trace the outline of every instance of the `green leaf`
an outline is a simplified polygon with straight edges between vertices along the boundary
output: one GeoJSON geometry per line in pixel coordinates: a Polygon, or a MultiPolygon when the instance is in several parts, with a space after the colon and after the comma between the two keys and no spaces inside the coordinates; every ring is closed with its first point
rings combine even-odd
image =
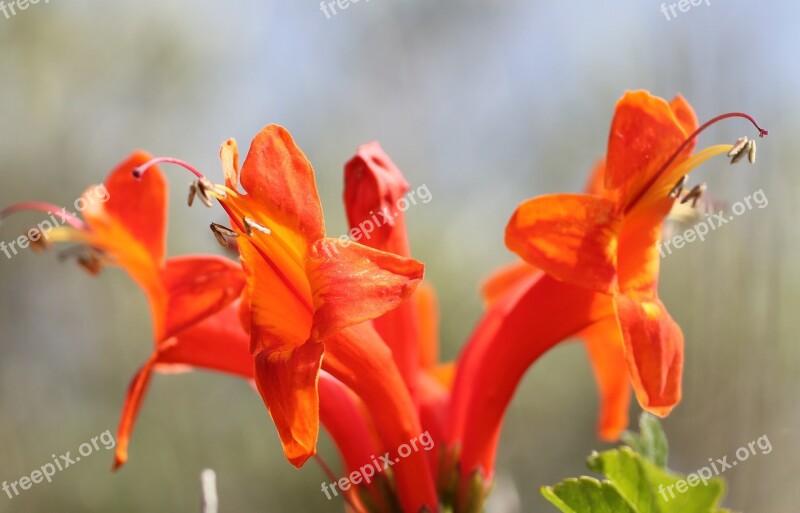
{"type": "Polygon", "coordinates": [[[659,467],[666,468],[668,461],[668,442],[658,417],[643,411],[639,421],[640,433],[636,433],[627,431],[622,434],[622,440],[636,452],[650,460],[659,467]]]}
{"type": "Polygon", "coordinates": [[[636,513],[660,513],[648,471],[645,465],[646,460],[628,448],[623,447],[619,450],[613,450],[600,453],[593,453],[587,463],[590,469],[607,477],[619,491],[620,495],[631,505],[636,513]]]}
{"type": "Polygon", "coordinates": [[[642,416],[640,434],[630,434],[626,443],[631,446],[592,454],[587,461],[588,467],[593,471],[604,476],[607,480],[601,481],[588,477],[566,480],[552,487],[543,487],[541,491],[544,497],[565,513],[731,513],[718,507],[725,492],[724,482],[718,478],[711,478],[712,470],[706,467],[688,476],[684,476],[670,472],[665,466],[667,459],[667,442],[658,420],[650,415],[642,416]],[[640,449],[641,453],[633,450],[640,449]]]}
{"type": "Polygon", "coordinates": [[[576,479],[568,479],[552,487],[542,487],[541,494],[556,506],[564,513],[581,513],[585,512],[598,513],[636,513],[619,494],[615,487],[607,482],[601,482],[591,477],[583,477],[576,479]]]}
{"type": "Polygon", "coordinates": [[[725,488],[721,479],[713,478],[704,482],[695,473],[687,477],[672,473],[659,467],[625,446],[617,450],[607,451],[599,454],[595,453],[589,460],[589,468],[606,476],[618,489],[623,497],[636,508],[636,513],[715,513],[719,502],[724,494],[725,488]]]}

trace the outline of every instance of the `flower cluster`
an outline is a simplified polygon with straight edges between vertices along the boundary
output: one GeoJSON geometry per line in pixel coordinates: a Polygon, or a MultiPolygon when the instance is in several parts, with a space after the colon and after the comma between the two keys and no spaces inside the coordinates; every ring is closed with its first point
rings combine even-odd
{"type": "MultiPolygon", "coordinates": [[[[287,460],[298,468],[314,457],[321,425],[339,448],[346,476],[374,463],[377,454],[390,463],[384,471],[341,490],[350,510],[361,512],[480,512],[494,474],[495,457],[504,414],[524,373],[540,356],[560,342],[580,337],[585,342],[600,392],[599,437],[614,441],[627,426],[631,388],[643,409],[664,417],[680,402],[684,339],[657,293],[660,240],[664,221],[675,204],[695,202],[704,188],[684,189],[688,173],[708,158],[725,152],[738,161],[744,153],[755,159],[755,144],[717,145],[695,152],[695,139],[709,124],[733,116],[747,119],[766,135],[747,114],[725,114],[699,127],[691,106],[680,96],[669,102],[643,91],[627,92],[615,107],[606,156],[594,168],[584,194],[543,195],[520,204],[506,227],[506,244],[521,260],[494,273],[484,284],[485,311],[455,362],[439,362],[437,298],[420,262],[413,259],[403,212],[390,216],[360,243],[327,237],[312,166],[285,128],[270,124],[255,137],[241,167],[235,140],[225,141],[220,151],[224,183],[214,183],[185,162],[136,152],[117,166],[104,182],[110,197],[48,233],[46,242],[69,241],[80,243],[79,263],[95,273],[105,264],[120,266],[146,292],[153,320],[154,351],[131,380],[118,430],[115,467],[126,463],[132,430],[153,373],[188,367],[220,371],[253,382],[276,428],[287,460]],[[188,201],[223,207],[230,224],[210,226],[220,243],[238,252],[237,259],[205,254],[166,258],[166,185],[160,164],[180,164],[196,176],[188,201]],[[432,440],[431,450],[397,452],[424,433],[432,440]]],[[[351,229],[397,204],[410,188],[404,177],[376,142],[361,146],[345,167],[345,205],[351,229]]],[[[2,211],[0,218],[25,208],[51,209],[47,204],[24,203],[2,211]]]]}

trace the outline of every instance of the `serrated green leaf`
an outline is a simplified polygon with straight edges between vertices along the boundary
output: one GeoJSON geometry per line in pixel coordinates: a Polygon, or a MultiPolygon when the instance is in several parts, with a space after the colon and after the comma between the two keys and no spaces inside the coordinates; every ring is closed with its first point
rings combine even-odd
{"type": "Polygon", "coordinates": [[[724,483],[715,477],[704,484],[696,474],[688,478],[668,472],[626,446],[619,449],[592,454],[587,463],[590,469],[605,476],[609,481],[600,482],[591,478],[569,479],[551,488],[542,488],[543,495],[565,513],[595,513],[607,511],[608,507],[619,508],[608,510],[614,512],[651,513],[723,513],[718,504],[724,493],[724,483]]]}
{"type": "Polygon", "coordinates": [[[690,479],[696,486],[690,486],[685,477],[668,472],[625,446],[617,450],[613,450],[593,455],[588,465],[591,469],[606,476],[620,491],[621,495],[638,508],[636,513],[714,513],[724,493],[724,483],[719,479],[711,479],[705,484],[696,476],[690,479]],[[680,481],[685,482],[678,488],[680,481]]]}
{"type": "Polygon", "coordinates": [[[614,486],[607,482],[601,482],[591,477],[582,477],[577,479],[568,479],[552,487],[542,487],[541,492],[544,497],[565,513],[637,513],[620,495],[614,486]]]}
{"type": "Polygon", "coordinates": [[[645,459],[628,448],[624,447],[619,450],[613,450],[600,453],[594,453],[587,461],[588,466],[591,470],[607,477],[616,487],[621,494],[637,513],[662,513],[659,508],[645,463],[645,459]]]}

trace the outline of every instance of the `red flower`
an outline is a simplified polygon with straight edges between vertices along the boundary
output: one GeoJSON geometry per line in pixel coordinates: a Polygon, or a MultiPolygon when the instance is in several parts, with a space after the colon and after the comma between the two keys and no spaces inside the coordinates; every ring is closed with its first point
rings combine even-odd
{"type": "Polygon", "coordinates": [[[657,296],[659,256],[656,245],[660,239],[663,221],[679,195],[676,185],[695,167],[712,156],[732,150],[732,145],[717,145],[692,155],[696,134],[712,123],[733,116],[752,118],[740,113],[722,115],[697,129],[694,113],[681,96],[669,103],[642,91],[627,93],[618,104],[611,127],[607,158],[594,173],[586,194],[561,194],[538,197],[523,203],[512,216],[506,231],[506,245],[534,267],[526,269],[516,265],[495,276],[485,290],[491,306],[460,357],[450,416],[448,437],[466,477],[476,471],[486,477],[490,476],[503,413],[524,371],[544,352],[561,340],[580,335],[586,339],[605,401],[601,426],[605,437],[616,436],[627,421],[627,379],[631,380],[642,407],[664,417],[680,400],[680,381],[683,359],[683,336],[657,296]]]}
{"type": "MultiPolygon", "coordinates": [[[[247,282],[245,297],[255,381],[279,433],[287,460],[299,467],[316,452],[320,409],[318,379],[323,368],[357,395],[369,411],[384,448],[393,454],[398,447],[421,434],[421,425],[408,392],[389,351],[377,333],[366,322],[395,308],[411,296],[423,273],[423,265],[413,260],[353,243],[325,237],[324,222],[311,165],[284,128],[271,124],[255,137],[240,172],[235,141],[229,139],[220,150],[226,185],[213,185],[200,175],[196,189],[204,200],[215,197],[230,216],[231,229],[215,228],[220,236],[236,237],[247,282]],[[240,182],[246,194],[237,191],[240,182]]],[[[413,453],[392,465],[400,501],[406,510],[436,509],[436,495],[424,453],[413,453]]],[[[152,164],[166,159],[156,159],[136,170],[139,177],[152,164]]]]}
{"type": "MultiPolygon", "coordinates": [[[[127,461],[127,449],[132,428],[153,370],[168,370],[177,366],[192,366],[245,376],[251,375],[247,346],[233,344],[225,335],[239,324],[233,307],[228,307],[238,296],[244,285],[244,276],[238,264],[217,256],[197,255],[165,259],[166,188],[162,173],[156,168],[139,182],[132,177],[133,169],[152,159],[145,152],[135,152],[112,171],[105,182],[105,201],[98,200],[96,186],[89,188],[83,197],[85,223],[68,214],[62,218],[66,224],[45,232],[46,241],[74,241],[85,245],[85,252],[79,256],[79,263],[96,273],[103,263],[112,263],[123,268],[146,293],[152,314],[155,346],[152,355],[135,376],[129,388],[117,437],[115,468],[127,461]]],[[[58,211],[55,206],[39,203],[23,203],[6,208],[0,216],[27,209],[58,211]]]]}

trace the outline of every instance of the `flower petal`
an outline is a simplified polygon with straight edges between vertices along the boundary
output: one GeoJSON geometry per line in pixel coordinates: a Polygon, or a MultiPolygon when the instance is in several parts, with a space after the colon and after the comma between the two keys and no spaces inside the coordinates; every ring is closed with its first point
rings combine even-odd
{"type": "Polygon", "coordinates": [[[286,275],[258,252],[257,246],[243,239],[239,244],[243,267],[247,276],[247,297],[249,297],[249,309],[250,319],[247,324],[252,335],[252,352],[269,351],[285,351],[305,343],[310,338],[313,319],[310,288],[305,275],[301,276],[305,283],[295,280],[287,280],[286,275]]]}
{"type": "MultiPolygon", "coordinates": [[[[691,107],[681,99],[675,99],[677,115],[670,104],[661,98],[652,95],[646,91],[628,91],[617,104],[610,131],[606,164],[605,185],[607,189],[619,189],[623,201],[627,202],[637,195],[651,179],[668,158],[689,135],[684,127],[691,123],[690,117],[691,107]]],[[[681,154],[685,157],[691,154],[692,148],[690,144],[681,154]]]]}
{"type": "Polygon", "coordinates": [[[403,212],[397,212],[397,203],[409,189],[409,185],[397,167],[377,142],[372,142],[359,147],[357,153],[345,166],[345,177],[344,200],[350,229],[363,226],[360,231],[366,234],[366,223],[372,228],[375,223],[371,219],[377,215],[382,223],[366,235],[369,240],[362,242],[366,245],[405,256],[410,256],[403,212]]]}
{"type": "Polygon", "coordinates": [[[616,284],[616,271],[617,233],[621,224],[614,202],[600,197],[576,194],[558,194],[541,196],[527,201],[520,205],[511,218],[506,229],[506,245],[527,262],[563,281],[601,291],[611,291],[616,284]]]}
{"type": "Polygon", "coordinates": [[[228,373],[247,379],[253,379],[253,365],[250,350],[250,337],[241,324],[239,315],[240,305],[237,301],[181,332],[160,347],[158,361],[158,370],[161,371],[163,365],[188,365],[193,367],[228,373]]]}
{"type": "Polygon", "coordinates": [[[319,399],[317,383],[324,350],[323,343],[307,343],[287,351],[260,352],[255,358],[255,375],[257,387],[279,433],[286,458],[296,467],[300,467],[316,453],[316,446],[319,430],[319,399]]]}
{"type": "Polygon", "coordinates": [[[220,152],[220,158],[222,165],[225,182],[226,186],[234,191],[238,190],[240,169],[239,166],[239,158],[238,147],[235,140],[231,138],[221,145],[220,152]]]}
{"type": "MultiPolygon", "coordinates": [[[[678,120],[681,124],[686,134],[692,134],[698,127],[698,122],[696,114],[691,106],[682,95],[677,94],[670,103],[670,107],[678,120]]],[[[696,139],[689,145],[689,153],[693,152],[696,144],[696,139]]]]}
{"type": "Polygon", "coordinates": [[[629,420],[628,411],[630,403],[631,391],[624,348],[624,342],[616,316],[609,316],[608,318],[592,325],[580,334],[584,341],[595,376],[600,394],[600,412],[598,424],[598,433],[600,438],[605,441],[618,441],[621,432],[628,427],[629,420]]]}
{"type": "Polygon", "coordinates": [[[624,339],[625,349],[629,372],[638,400],[644,409],[662,417],[667,415],[681,399],[681,380],[683,364],[683,335],[679,327],[669,315],[661,301],[657,299],[650,301],[639,301],[623,295],[615,297],[617,314],[624,339]]]}
{"type": "Polygon", "coordinates": [[[219,256],[207,255],[174,257],[167,260],[161,274],[167,299],[167,305],[164,332],[164,338],[172,336],[203,318],[219,311],[238,297],[246,283],[240,264],[219,256]]]}
{"type": "Polygon", "coordinates": [[[153,167],[139,179],[133,178],[133,169],[151,160],[152,156],[142,151],[136,151],[114,168],[105,181],[107,202],[98,201],[97,189],[93,187],[87,190],[83,197],[87,204],[82,213],[87,223],[99,238],[112,224],[128,233],[130,238],[145,250],[152,261],[158,263],[164,260],[167,209],[166,182],[159,168],[153,167]]]}
{"type": "Polygon", "coordinates": [[[424,266],[415,260],[376,250],[360,244],[344,242],[338,239],[326,238],[317,243],[308,266],[314,297],[315,308],[313,337],[321,340],[346,327],[373,319],[395,308],[410,297],[423,276],[424,266]]]}
{"type": "Polygon", "coordinates": [[[269,217],[303,237],[309,244],[323,237],[325,232],[324,222],[312,166],[304,154],[297,146],[287,130],[279,125],[268,125],[254,139],[244,162],[240,177],[243,189],[258,203],[261,210],[269,217]]]}
{"type": "Polygon", "coordinates": [[[131,434],[145,394],[147,390],[154,367],[157,361],[157,353],[154,353],[135,375],[130,384],[126,395],[125,402],[117,433],[117,443],[115,453],[115,458],[113,469],[116,470],[126,463],[128,458],[128,448],[131,434]]]}
{"type": "Polygon", "coordinates": [[[584,193],[591,195],[604,196],[609,192],[614,192],[606,190],[605,185],[605,181],[606,165],[605,158],[598,161],[593,168],[584,189],[584,193]]]}
{"type": "Polygon", "coordinates": [[[661,258],[659,245],[663,232],[664,219],[669,213],[673,202],[672,198],[665,197],[652,203],[642,204],[642,208],[637,208],[635,215],[626,216],[619,234],[618,243],[618,281],[620,291],[624,294],[642,299],[654,299],[657,294],[657,288],[661,258]]]}

